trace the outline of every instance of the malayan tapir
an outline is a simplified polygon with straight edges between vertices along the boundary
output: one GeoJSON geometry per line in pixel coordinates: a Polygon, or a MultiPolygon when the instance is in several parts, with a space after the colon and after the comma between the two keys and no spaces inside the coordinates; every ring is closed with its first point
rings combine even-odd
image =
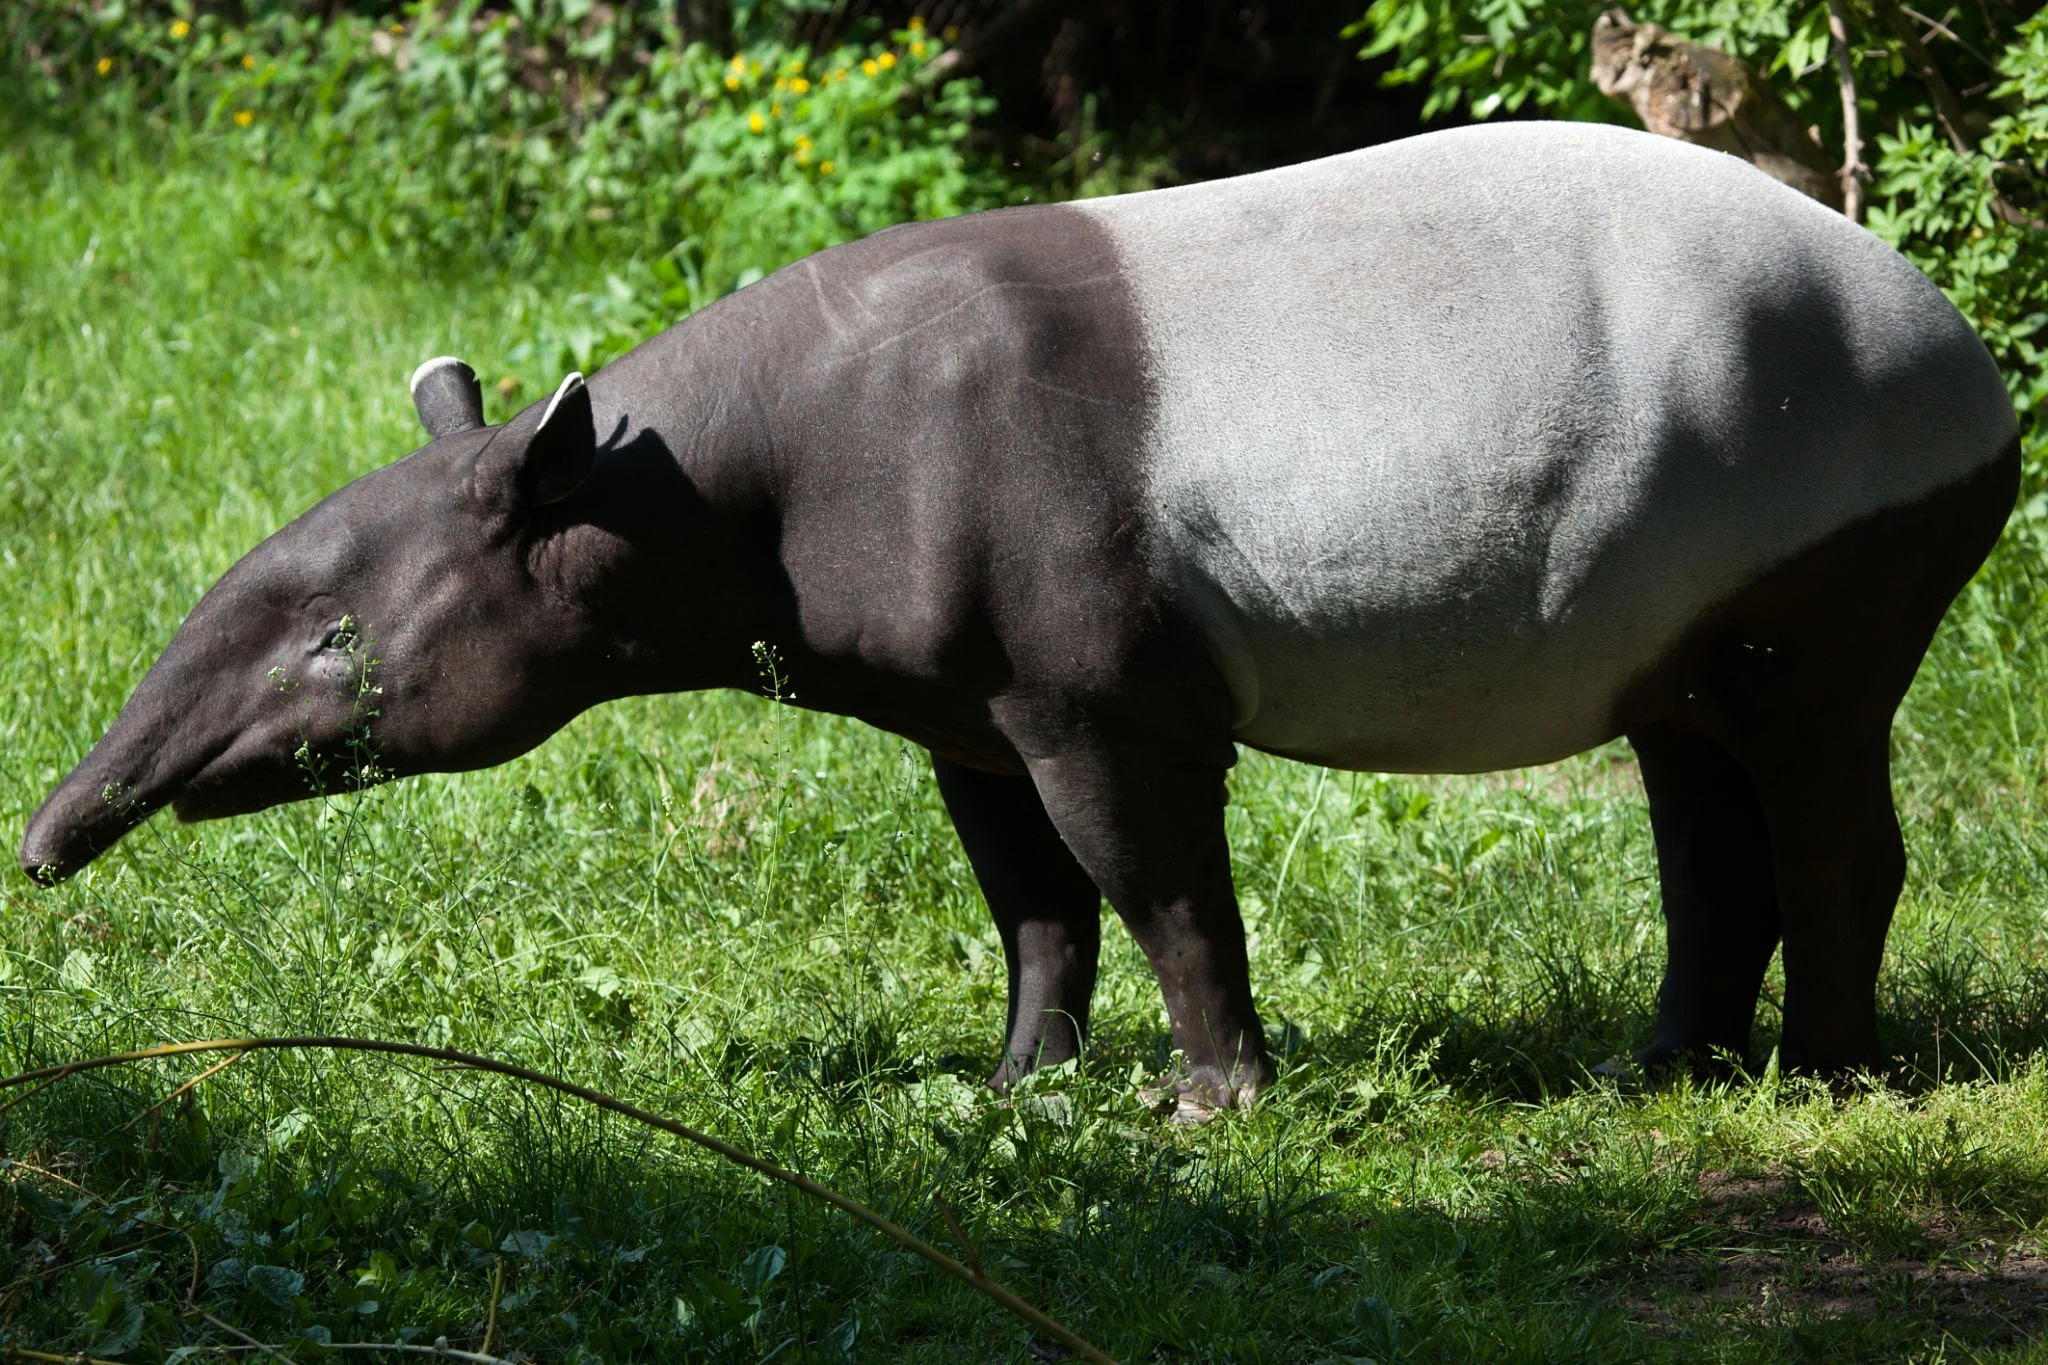
{"type": "Polygon", "coordinates": [[[994,915],[1009,966],[1009,1035],[994,1085],[1075,1055],[1086,1029],[1105,897],[1150,959],[1164,996],[1187,1111],[1246,1103],[1270,1078],[1224,835],[1226,779],[1240,745],[1343,769],[1461,773],[1547,763],[1625,734],[1639,757],[1660,868],[1669,953],[1647,1064],[1744,1051],[1768,957],[1783,942],[1783,1063],[1826,1074],[1879,1063],[1874,984],[1905,861],[1889,788],[1888,726],[1945,609],[1996,539],[2017,495],[2017,422],[1999,373],[1967,323],[1919,271],[1862,229],[1729,156],[1609,126],[1523,124],[1454,130],[1229,181],[902,226],[797,261],[495,427],[470,368],[444,359],[417,372],[413,394],[431,444],[332,495],[244,557],[196,606],[104,738],[32,817],[19,860],[39,880],[70,875],[167,802],[186,820],[231,815],[308,795],[307,758],[336,762],[366,729],[382,776],[486,767],[527,751],[589,706],[632,694],[760,685],[755,642],[773,647],[797,704],[860,718],[930,748],[938,786],[994,915]]]}

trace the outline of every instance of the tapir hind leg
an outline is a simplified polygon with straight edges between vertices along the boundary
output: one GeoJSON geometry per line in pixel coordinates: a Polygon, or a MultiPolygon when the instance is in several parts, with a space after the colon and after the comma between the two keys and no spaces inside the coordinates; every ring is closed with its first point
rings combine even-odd
{"type": "Polygon", "coordinates": [[[1776,877],[1764,814],[1753,783],[1731,754],[1702,730],[1678,717],[1630,733],[1650,805],[1667,931],[1667,954],[1653,1042],[1637,1054],[1638,1063],[1651,1068],[1677,1063],[1712,1066],[1720,1053],[1745,1058],[1762,978],[1781,934],[1776,877]]]}
{"type": "Polygon", "coordinates": [[[1883,1060],[1878,1041],[1875,991],[1887,932],[1905,877],[1905,851],[1890,792],[1888,724],[1875,723],[1841,734],[1816,736],[1793,752],[1753,761],[1774,850],[1777,886],[1783,911],[1784,1021],[1779,1055],[1786,1068],[1824,1075],[1879,1068],[1883,1060]]]}
{"type": "MultiPolygon", "coordinates": [[[[2019,471],[2016,441],[1972,476],[1920,500],[1852,523],[1777,566],[1696,626],[1667,673],[1668,722],[1707,733],[1746,773],[1766,830],[1782,936],[1785,992],[1780,1059],[1790,1069],[1830,1075],[1880,1066],[1875,990],[1886,934],[1904,881],[1905,852],[1890,790],[1890,725],[1948,605],[1988,554],[2012,505],[2019,471]]],[[[1726,949],[1706,946],[1704,961],[1726,961],[1726,949]]]]}
{"type": "Polygon", "coordinates": [[[1030,778],[975,770],[934,755],[933,765],[939,789],[977,877],[1001,938],[1008,974],[1008,1013],[1005,1056],[989,1083],[1000,1092],[1037,1067],[1055,1065],[1077,1056],[1086,1030],[1099,953],[1101,893],[1058,835],[1030,778]]]}

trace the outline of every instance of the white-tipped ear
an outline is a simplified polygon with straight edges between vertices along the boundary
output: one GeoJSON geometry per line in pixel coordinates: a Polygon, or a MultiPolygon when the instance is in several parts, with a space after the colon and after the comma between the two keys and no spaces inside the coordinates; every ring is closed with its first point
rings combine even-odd
{"type": "Polygon", "coordinates": [[[409,391],[416,395],[424,380],[434,372],[445,368],[466,365],[460,358],[452,356],[441,356],[427,360],[417,367],[409,382],[409,391]]]}
{"type": "Polygon", "coordinates": [[[459,358],[444,356],[429,360],[417,368],[411,378],[409,388],[422,424],[435,439],[484,426],[481,386],[473,369],[459,358]]]}
{"type": "Polygon", "coordinates": [[[597,446],[591,395],[579,372],[568,375],[545,406],[532,405],[501,429],[502,435],[479,453],[478,487],[504,491],[512,508],[540,506],[558,502],[574,493],[589,475],[595,463],[597,446]],[[537,408],[541,412],[537,423],[531,417],[537,408]]]}
{"type": "Polygon", "coordinates": [[[549,403],[541,419],[538,429],[545,429],[554,417],[564,400],[584,387],[584,376],[579,372],[571,372],[562,381],[549,403]]]}

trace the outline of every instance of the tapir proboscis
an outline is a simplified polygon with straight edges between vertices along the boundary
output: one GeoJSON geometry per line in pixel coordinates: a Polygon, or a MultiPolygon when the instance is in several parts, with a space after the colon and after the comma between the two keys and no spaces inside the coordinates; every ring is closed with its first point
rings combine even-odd
{"type": "Polygon", "coordinates": [[[1224,836],[1225,779],[1240,745],[1343,769],[1465,773],[1550,762],[1625,734],[1639,758],[1659,860],[1669,953],[1646,1065],[1746,1050],[1767,959],[1783,943],[1782,1063],[1829,1074],[1879,1063],[1874,983],[1906,860],[1889,787],[1889,723],[1947,606],[1985,558],[2017,496],[2018,426],[1999,372],[1968,324],[1919,271],[1862,229],[1730,156],[1608,126],[1524,124],[1448,131],[1237,180],[904,226],[819,253],[741,290],[499,426],[486,425],[474,372],[451,359],[420,367],[413,394],[431,443],[333,494],[246,555],[197,604],[103,739],[33,815],[19,860],[43,881],[70,875],[166,803],[190,820],[244,813],[307,795],[306,759],[335,761],[366,727],[380,777],[486,767],[527,751],[591,705],[633,694],[760,685],[754,643],[772,646],[799,704],[859,718],[930,748],[938,785],[999,928],[1009,971],[1008,1039],[994,1085],[1077,1055],[1086,1029],[1106,897],[1157,972],[1189,1113],[1246,1102],[1271,1079],[1224,836]],[[375,715],[362,715],[364,641],[375,640],[375,715]]]}

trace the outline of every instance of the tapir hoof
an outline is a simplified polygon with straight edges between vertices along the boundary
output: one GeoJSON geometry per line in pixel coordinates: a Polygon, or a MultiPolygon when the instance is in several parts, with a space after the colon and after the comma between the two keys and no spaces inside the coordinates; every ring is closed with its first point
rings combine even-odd
{"type": "Polygon", "coordinates": [[[1656,1081],[1673,1078],[1681,1074],[1703,1081],[1726,1081],[1736,1079],[1752,1070],[1744,1053],[1723,1046],[1677,1044],[1658,1041],[1634,1052],[1615,1057],[1593,1068],[1593,1074],[1619,1080],[1656,1081]]]}
{"type": "Polygon", "coordinates": [[[1204,1124],[1226,1110],[1250,1110],[1262,1093],[1274,1083],[1272,1065],[1262,1059],[1253,1069],[1238,1068],[1233,1077],[1225,1078],[1217,1068],[1178,1069],[1161,1078],[1159,1083],[1139,1089],[1138,1097],[1145,1107],[1178,1125],[1204,1124]]]}

